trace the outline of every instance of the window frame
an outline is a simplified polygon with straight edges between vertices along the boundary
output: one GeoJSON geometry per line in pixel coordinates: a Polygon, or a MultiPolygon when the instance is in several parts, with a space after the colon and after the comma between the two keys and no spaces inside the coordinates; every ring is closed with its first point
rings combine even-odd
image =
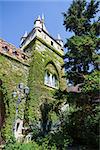
{"type": "Polygon", "coordinates": [[[54,74],[46,70],[44,76],[44,85],[48,86],[52,88],[58,89],[59,87],[59,81],[56,74],[54,74]]]}

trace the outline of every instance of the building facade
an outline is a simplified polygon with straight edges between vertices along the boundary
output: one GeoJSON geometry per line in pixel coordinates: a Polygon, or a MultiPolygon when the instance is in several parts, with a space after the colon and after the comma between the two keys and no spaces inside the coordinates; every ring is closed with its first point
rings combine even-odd
{"type": "MultiPolygon", "coordinates": [[[[65,90],[66,88],[66,81],[64,77],[64,70],[62,67],[64,63],[63,58],[64,54],[63,47],[63,43],[59,35],[58,35],[57,39],[54,39],[48,32],[45,26],[44,19],[44,17],[40,18],[39,16],[35,21],[34,23],[34,27],[30,33],[25,32],[25,33],[21,39],[21,41],[20,48],[18,49],[14,46],[1,39],[0,40],[0,79],[2,82],[1,88],[1,92],[4,96],[0,99],[0,102],[5,104],[5,111],[1,108],[0,116],[1,120],[0,123],[1,129],[5,124],[5,136],[7,137],[11,131],[13,127],[12,128],[12,123],[14,119],[15,115],[16,103],[17,98],[12,98],[12,95],[13,91],[17,91],[17,86],[19,83],[23,83],[29,87],[30,91],[28,100],[22,99],[19,106],[18,111],[19,118],[18,119],[22,120],[19,122],[22,124],[23,115],[27,115],[30,122],[34,122],[35,119],[40,116],[40,106],[43,102],[46,97],[48,101],[52,101],[53,97],[54,94],[57,89],[65,90]],[[3,91],[4,88],[6,92],[6,95],[3,91]],[[5,113],[5,115],[2,115],[2,113],[5,113]],[[28,113],[25,113],[25,109],[26,111],[28,113]],[[5,116],[5,120],[4,117],[2,116],[5,116]]],[[[18,135],[18,132],[15,134],[18,135]]]]}

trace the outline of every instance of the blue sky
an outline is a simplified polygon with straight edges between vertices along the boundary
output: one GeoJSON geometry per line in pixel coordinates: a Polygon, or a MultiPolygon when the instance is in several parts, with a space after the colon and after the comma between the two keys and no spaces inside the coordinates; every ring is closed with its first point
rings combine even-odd
{"type": "Polygon", "coordinates": [[[49,33],[55,38],[56,38],[58,33],[60,34],[64,42],[66,41],[65,39],[71,36],[71,33],[65,31],[65,29],[63,25],[63,16],[61,13],[67,10],[70,5],[72,1],[73,0],[30,0],[32,1],[24,0],[9,0],[0,0],[0,37],[13,44],[17,47],[19,47],[20,39],[20,38],[24,33],[24,31],[26,31],[30,32],[32,29],[34,24],[34,20],[36,19],[39,14],[41,17],[42,13],[44,13],[45,19],[45,24],[49,33]]]}

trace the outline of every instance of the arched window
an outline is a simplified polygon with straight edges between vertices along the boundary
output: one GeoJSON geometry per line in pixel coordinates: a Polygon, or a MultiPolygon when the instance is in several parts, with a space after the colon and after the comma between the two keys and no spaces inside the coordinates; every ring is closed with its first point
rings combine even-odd
{"type": "Polygon", "coordinates": [[[44,84],[50,87],[55,88],[57,88],[55,89],[59,88],[59,78],[58,71],[55,65],[51,60],[50,63],[49,61],[45,67],[44,80],[44,84]]]}
{"type": "Polygon", "coordinates": [[[55,87],[56,77],[55,75],[52,75],[52,86],[55,87]]]}
{"type": "Polygon", "coordinates": [[[50,84],[50,76],[49,72],[46,71],[45,74],[45,78],[44,83],[48,85],[50,84]]]}
{"type": "Polygon", "coordinates": [[[54,75],[56,74],[52,75],[52,86],[54,87],[58,87],[58,80],[56,75],[54,75]]]}
{"type": "Polygon", "coordinates": [[[56,75],[49,72],[50,71],[45,71],[44,84],[54,88],[58,88],[58,80],[56,75]]]}

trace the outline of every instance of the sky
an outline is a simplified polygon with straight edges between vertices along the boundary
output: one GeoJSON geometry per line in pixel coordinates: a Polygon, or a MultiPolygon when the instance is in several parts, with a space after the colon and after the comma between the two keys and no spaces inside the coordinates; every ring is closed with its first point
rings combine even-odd
{"type": "Polygon", "coordinates": [[[25,31],[30,32],[34,26],[34,22],[38,15],[42,16],[43,13],[45,17],[45,25],[48,31],[52,37],[56,38],[58,33],[60,34],[62,39],[64,42],[65,44],[66,38],[69,38],[72,34],[68,32],[66,32],[65,28],[63,25],[63,17],[62,12],[66,12],[69,7],[72,1],[73,0],[0,0],[0,37],[10,43],[11,43],[17,47],[19,47],[20,43],[20,39],[22,35],[23,35],[25,31]]]}

